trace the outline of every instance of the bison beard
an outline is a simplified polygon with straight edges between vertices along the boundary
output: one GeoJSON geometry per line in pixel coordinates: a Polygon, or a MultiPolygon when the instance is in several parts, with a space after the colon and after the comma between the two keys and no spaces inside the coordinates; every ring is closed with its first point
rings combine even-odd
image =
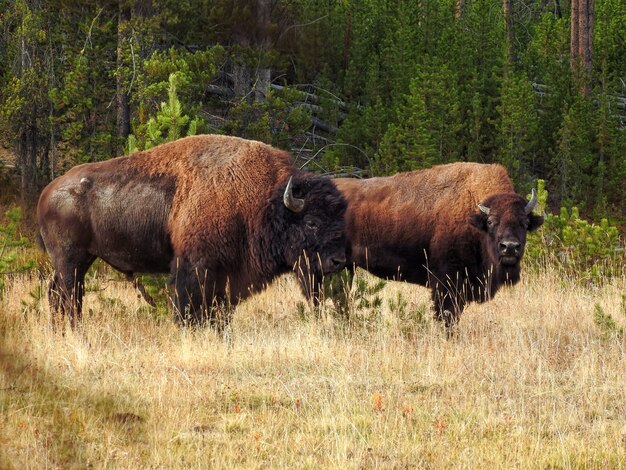
{"type": "Polygon", "coordinates": [[[484,302],[492,298],[501,285],[518,283],[520,272],[520,262],[524,252],[527,232],[534,230],[542,224],[542,217],[531,214],[537,199],[533,196],[530,202],[517,194],[503,166],[471,163],[455,163],[417,171],[365,180],[346,179],[342,178],[334,180],[348,202],[348,209],[346,214],[348,239],[351,245],[350,265],[363,268],[379,277],[424,285],[431,289],[436,318],[444,322],[449,333],[456,322],[468,301],[484,302]]]}
{"type": "MultiPolygon", "coordinates": [[[[293,168],[289,154],[261,143],[227,136],[193,136],[124,157],[75,167],[48,185],[39,197],[38,214],[41,236],[56,271],[48,289],[52,314],[68,315],[73,326],[81,317],[85,273],[96,258],[100,258],[130,278],[135,273],[170,273],[170,291],[179,321],[194,324],[218,320],[215,315],[261,289],[276,276],[294,269],[316,280],[343,267],[346,260],[345,214],[346,202],[331,180],[293,168]]],[[[315,288],[308,288],[312,296],[316,295],[315,288]]]]}

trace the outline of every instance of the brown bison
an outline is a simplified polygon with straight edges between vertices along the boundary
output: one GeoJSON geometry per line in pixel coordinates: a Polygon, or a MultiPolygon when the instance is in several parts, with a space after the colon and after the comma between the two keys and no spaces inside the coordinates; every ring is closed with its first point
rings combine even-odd
{"type": "Polygon", "coordinates": [[[428,169],[363,180],[341,178],[333,180],[348,202],[346,217],[348,239],[352,246],[351,263],[383,278],[401,280],[431,287],[436,319],[444,321],[449,330],[457,321],[467,301],[484,302],[492,297],[502,284],[515,284],[520,278],[520,264],[524,251],[527,231],[536,230],[543,222],[543,218],[531,213],[537,201],[534,191],[530,202],[516,194],[505,169],[498,164],[454,163],[428,169]]]}
{"type": "Polygon", "coordinates": [[[215,307],[231,306],[262,288],[276,276],[294,269],[302,279],[316,282],[324,274],[340,270],[346,263],[345,200],[330,179],[295,169],[288,153],[258,142],[217,135],[204,135],[185,138],[128,156],[77,166],[52,182],[43,190],[38,203],[37,214],[42,240],[54,267],[54,276],[48,289],[52,311],[70,316],[72,326],[80,319],[85,273],[97,257],[131,278],[134,273],[171,273],[169,287],[179,320],[192,323],[215,322],[215,307]]]}

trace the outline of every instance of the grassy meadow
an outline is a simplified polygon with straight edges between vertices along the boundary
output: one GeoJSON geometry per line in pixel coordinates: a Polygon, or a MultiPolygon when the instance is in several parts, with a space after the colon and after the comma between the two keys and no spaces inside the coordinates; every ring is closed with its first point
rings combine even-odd
{"type": "Polygon", "coordinates": [[[303,299],[292,276],[286,276],[236,308],[229,337],[225,339],[208,329],[192,330],[178,328],[164,312],[156,314],[127,283],[112,281],[106,272],[90,276],[82,329],[62,335],[51,330],[44,281],[23,276],[11,279],[0,303],[0,468],[312,468],[351,469],[372,468],[626,468],[626,277],[616,278],[599,287],[584,287],[547,267],[526,268],[521,284],[501,291],[492,302],[467,307],[456,336],[448,341],[443,328],[432,319],[426,288],[389,282],[383,290],[380,312],[356,312],[351,323],[335,317],[329,302],[324,316],[314,319],[302,305],[303,299]]]}

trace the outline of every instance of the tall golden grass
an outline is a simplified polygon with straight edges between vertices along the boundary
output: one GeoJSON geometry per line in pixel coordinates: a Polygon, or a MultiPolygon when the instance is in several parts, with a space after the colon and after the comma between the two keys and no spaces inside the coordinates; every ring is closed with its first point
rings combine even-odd
{"type": "Polygon", "coordinates": [[[626,468],[626,335],[600,328],[593,320],[597,305],[622,327],[626,324],[626,276],[611,280],[599,287],[585,287],[547,267],[526,270],[521,284],[502,291],[489,303],[467,307],[456,336],[449,340],[429,312],[421,324],[396,312],[398,295],[406,302],[405,311],[421,311],[430,304],[426,288],[390,282],[384,289],[382,314],[369,324],[346,323],[331,315],[303,318],[297,313],[303,300],[292,277],[286,276],[236,308],[228,341],[208,329],[180,329],[168,318],[156,318],[128,283],[106,282],[106,274],[91,280],[81,330],[62,335],[51,330],[42,281],[25,277],[13,279],[0,305],[0,468],[556,468],[626,468]]]}

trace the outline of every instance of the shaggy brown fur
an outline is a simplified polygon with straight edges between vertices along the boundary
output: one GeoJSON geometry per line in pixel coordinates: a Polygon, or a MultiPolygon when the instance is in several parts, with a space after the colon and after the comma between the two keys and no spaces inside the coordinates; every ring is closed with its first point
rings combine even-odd
{"type": "Polygon", "coordinates": [[[42,237],[56,271],[50,287],[51,306],[76,318],[80,316],[84,275],[97,256],[128,276],[136,272],[172,273],[170,284],[179,315],[189,315],[192,321],[202,321],[216,304],[234,304],[262,288],[274,277],[296,267],[302,278],[319,279],[322,274],[340,269],[345,262],[346,245],[344,220],[345,201],[331,180],[292,168],[290,154],[261,143],[233,137],[205,135],[185,138],[125,157],[75,167],[46,187],[40,197],[37,213],[42,237]],[[293,196],[305,200],[302,212],[291,211],[282,201],[289,177],[293,178],[293,196]]]}
{"type": "Polygon", "coordinates": [[[484,301],[492,297],[503,283],[514,283],[518,281],[527,230],[533,230],[541,225],[543,218],[525,213],[526,200],[515,194],[513,186],[503,166],[472,163],[454,163],[423,170],[364,180],[350,179],[334,179],[337,186],[348,201],[347,222],[347,234],[352,246],[352,263],[380,277],[401,280],[429,286],[432,292],[437,319],[444,320],[449,327],[456,322],[467,300],[484,301]],[[479,202],[491,208],[489,218],[477,208],[479,202]],[[508,243],[505,254],[503,243],[508,243]]]}

